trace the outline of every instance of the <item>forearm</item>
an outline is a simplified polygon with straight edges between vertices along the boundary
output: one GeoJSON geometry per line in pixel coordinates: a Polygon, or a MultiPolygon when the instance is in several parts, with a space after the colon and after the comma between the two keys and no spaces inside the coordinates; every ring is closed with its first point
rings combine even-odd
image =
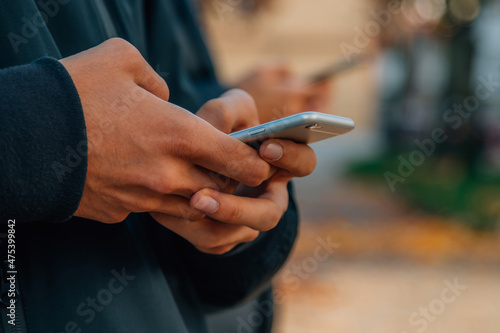
{"type": "Polygon", "coordinates": [[[87,146],[84,117],[78,94],[69,75],[61,64],[54,59],[44,58],[31,64],[0,70],[0,157],[0,190],[1,194],[0,213],[0,223],[14,218],[20,221],[65,221],[76,211],[83,191],[87,164],[87,146]]]}

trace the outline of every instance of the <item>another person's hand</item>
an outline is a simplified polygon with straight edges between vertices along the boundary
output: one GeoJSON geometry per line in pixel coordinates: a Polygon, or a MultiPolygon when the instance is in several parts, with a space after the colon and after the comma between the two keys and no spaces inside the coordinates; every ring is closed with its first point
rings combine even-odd
{"type": "Polygon", "coordinates": [[[74,215],[107,223],[121,222],[130,212],[159,212],[188,219],[199,219],[204,215],[190,207],[189,198],[197,191],[204,188],[217,188],[217,179],[211,176],[209,171],[227,176],[248,185],[257,186],[269,177],[271,167],[250,147],[226,135],[198,117],[183,109],[167,102],[169,95],[168,87],[162,78],[156,74],[133,46],[121,39],[112,39],[92,49],[61,60],[71,76],[79,93],[84,112],[88,141],[88,164],[86,181],[80,206],[74,215]]]}
{"type": "MultiPolygon", "coordinates": [[[[306,145],[296,143],[286,140],[268,140],[262,144],[259,153],[263,159],[276,166],[275,172],[270,179],[256,187],[251,187],[240,184],[233,194],[237,183],[228,181],[222,189],[206,188],[196,193],[191,199],[191,206],[209,217],[195,221],[183,219],[166,214],[152,213],[153,218],[166,227],[189,241],[201,251],[214,254],[220,254],[228,252],[238,244],[254,240],[260,232],[274,228],[287,208],[288,204],[287,182],[293,177],[306,176],[312,172],[316,163],[316,158],[313,150],[306,145]]],[[[241,107],[249,104],[248,97],[238,91],[233,91],[225,94],[220,98],[207,103],[197,114],[222,130],[228,132],[250,126],[255,121],[251,121],[241,127],[241,123],[248,119],[254,118],[249,107],[241,107]]]]}
{"type": "Polygon", "coordinates": [[[312,84],[304,81],[295,76],[287,65],[283,64],[270,64],[259,67],[255,70],[235,86],[246,91],[255,99],[259,113],[260,122],[263,123],[301,112],[310,111],[317,111],[321,112],[326,111],[329,102],[330,90],[330,82],[327,80],[312,84]]]}

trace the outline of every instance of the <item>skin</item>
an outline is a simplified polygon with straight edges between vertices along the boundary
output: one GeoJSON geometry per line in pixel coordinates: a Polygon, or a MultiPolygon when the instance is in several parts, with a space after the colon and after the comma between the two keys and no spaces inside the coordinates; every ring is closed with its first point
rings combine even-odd
{"type": "Polygon", "coordinates": [[[201,214],[190,207],[189,199],[195,191],[208,187],[213,188],[217,185],[209,170],[222,174],[250,186],[257,186],[270,177],[271,168],[253,149],[221,132],[202,119],[179,107],[167,102],[169,95],[168,87],[162,78],[156,74],[133,46],[121,39],[111,39],[94,48],[61,60],[71,76],[79,93],[83,108],[89,145],[87,177],[80,206],[74,215],[107,223],[116,223],[124,220],[129,213],[155,211],[185,218],[199,218],[201,214]]]}
{"type": "MultiPolygon", "coordinates": [[[[202,252],[213,254],[222,254],[228,252],[238,244],[252,241],[258,236],[260,231],[266,231],[275,227],[288,207],[288,198],[287,183],[294,177],[302,177],[308,175],[314,170],[316,163],[316,157],[314,151],[308,146],[304,144],[298,144],[291,141],[272,139],[264,142],[259,149],[259,155],[274,167],[272,176],[258,187],[251,187],[240,184],[236,187],[234,183],[229,184],[224,190],[216,190],[212,188],[203,189],[195,193],[190,200],[191,206],[206,215],[197,221],[183,219],[165,214],[151,213],[152,217],[166,227],[189,241],[202,252]],[[208,200],[216,201],[214,205],[204,205],[199,203],[208,200]]],[[[207,103],[198,111],[197,115],[207,120],[224,132],[228,133],[241,129],[241,124],[245,123],[244,127],[253,126],[258,121],[256,105],[248,101],[249,97],[245,92],[232,90],[217,100],[217,107],[212,109],[212,102],[207,103]]]]}
{"type": "Polygon", "coordinates": [[[331,88],[331,82],[327,80],[311,84],[299,78],[293,74],[289,66],[283,63],[269,63],[256,68],[235,86],[246,91],[255,99],[259,114],[260,123],[264,123],[301,112],[310,111],[315,111],[324,112],[328,106],[331,88]]]}
{"type": "Polygon", "coordinates": [[[169,92],[165,82],[147,63],[133,46],[120,39],[111,39],[94,48],[61,60],[71,76],[79,93],[83,108],[89,145],[87,176],[81,204],[74,215],[106,223],[118,223],[132,212],[148,212],[161,224],[188,240],[201,251],[221,255],[240,243],[252,241],[262,231],[274,228],[288,205],[287,183],[293,177],[307,175],[313,171],[316,161],[314,153],[310,147],[285,140],[267,140],[258,151],[224,134],[255,125],[260,121],[256,106],[250,95],[240,90],[233,90],[205,104],[196,115],[168,102],[169,92]]]}

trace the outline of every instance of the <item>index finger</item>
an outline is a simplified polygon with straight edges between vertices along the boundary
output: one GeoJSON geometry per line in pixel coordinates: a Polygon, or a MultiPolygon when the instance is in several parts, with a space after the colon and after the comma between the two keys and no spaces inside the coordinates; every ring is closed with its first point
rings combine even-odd
{"type": "Polygon", "coordinates": [[[217,130],[207,123],[206,125],[212,127],[212,131],[206,131],[200,130],[196,140],[199,142],[193,143],[199,148],[195,150],[195,156],[193,156],[193,162],[198,165],[228,177],[249,186],[257,186],[269,178],[275,171],[270,164],[265,161],[259,156],[258,152],[246,144],[217,130]]]}
{"type": "Polygon", "coordinates": [[[313,149],[306,144],[297,143],[289,140],[275,139],[271,139],[265,141],[260,147],[259,152],[261,157],[268,161],[271,164],[277,167],[288,171],[292,177],[303,177],[312,173],[315,168],[317,162],[316,155],[313,149]],[[281,151],[281,156],[275,159],[276,152],[278,152],[281,151]]]}

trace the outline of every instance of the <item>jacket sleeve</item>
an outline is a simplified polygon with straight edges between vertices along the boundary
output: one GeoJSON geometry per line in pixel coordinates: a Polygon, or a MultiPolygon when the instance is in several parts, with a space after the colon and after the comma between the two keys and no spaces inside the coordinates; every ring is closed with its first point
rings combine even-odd
{"type": "Polygon", "coordinates": [[[87,144],[83,111],[78,94],[69,74],[57,60],[50,58],[42,58],[30,64],[0,70],[0,224],[7,223],[7,219],[15,219],[21,222],[39,221],[43,220],[53,222],[64,221],[70,218],[77,208],[83,192],[87,165],[87,144]]]}
{"type": "MultiPolygon", "coordinates": [[[[169,271],[174,269],[176,276],[183,272],[182,282],[171,282],[179,291],[178,303],[181,304],[186,294],[191,294],[201,306],[204,311],[208,313],[228,308],[256,297],[270,286],[271,279],[284,264],[290,253],[297,235],[298,225],[298,216],[291,183],[289,187],[290,198],[289,207],[275,228],[266,232],[262,232],[258,238],[252,242],[243,244],[224,255],[213,255],[202,253],[188,242],[153,220],[149,217],[149,224],[143,221],[142,225],[149,225],[150,238],[163,265],[163,269],[169,271]],[[177,263],[172,266],[182,267],[182,269],[167,267],[172,265],[172,257],[176,257],[177,263]],[[193,286],[190,290],[181,290],[183,285],[193,286]]],[[[171,277],[174,273],[167,273],[171,277]]]]}
{"type": "Polygon", "coordinates": [[[296,238],[298,229],[298,214],[290,184],[290,198],[289,207],[276,227],[269,231],[261,233],[257,239],[250,243],[243,244],[226,254],[221,256],[202,253],[189,244],[185,246],[184,255],[186,259],[187,266],[203,305],[207,312],[214,312],[220,309],[231,307],[247,300],[253,299],[270,287],[271,279],[283,265],[290,254],[296,238]]]}

